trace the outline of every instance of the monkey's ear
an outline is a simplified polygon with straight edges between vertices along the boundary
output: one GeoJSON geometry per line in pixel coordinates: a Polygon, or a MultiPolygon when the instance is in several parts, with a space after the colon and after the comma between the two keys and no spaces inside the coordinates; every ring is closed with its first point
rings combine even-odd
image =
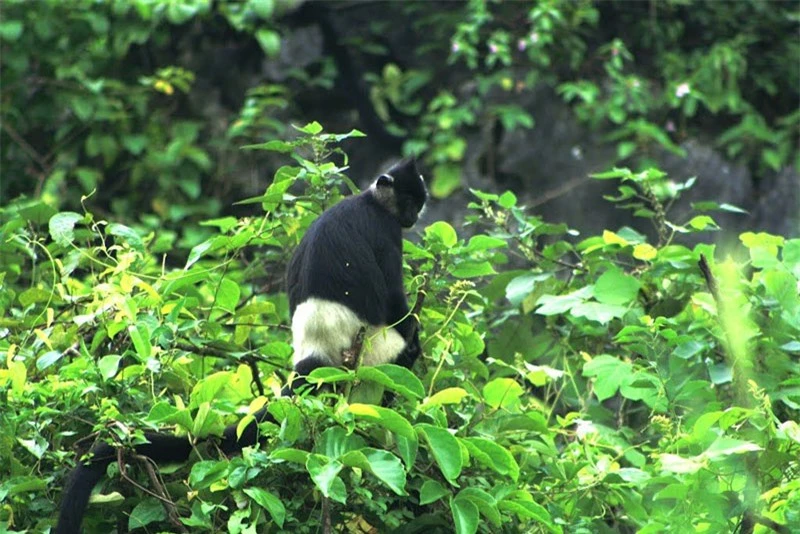
{"type": "Polygon", "coordinates": [[[390,187],[394,184],[394,179],[391,175],[387,174],[383,174],[377,178],[376,185],[379,187],[390,187]]]}

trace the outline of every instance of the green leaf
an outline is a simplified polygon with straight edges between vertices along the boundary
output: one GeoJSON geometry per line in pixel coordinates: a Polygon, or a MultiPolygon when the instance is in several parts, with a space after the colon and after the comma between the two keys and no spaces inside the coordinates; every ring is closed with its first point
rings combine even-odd
{"type": "Polygon", "coordinates": [[[624,397],[633,400],[640,400],[650,407],[660,411],[665,411],[667,402],[663,392],[661,383],[656,375],[643,371],[638,371],[631,376],[624,382],[620,386],[620,394],[624,397]]]}
{"type": "Polygon", "coordinates": [[[487,261],[479,262],[469,261],[465,261],[457,264],[451,271],[452,275],[458,278],[471,278],[496,274],[496,272],[492,265],[487,261]]]}
{"type": "Polygon", "coordinates": [[[355,378],[353,372],[346,369],[330,367],[321,367],[313,370],[307,377],[308,382],[314,384],[321,384],[345,382],[352,382],[355,378]]]}
{"type": "Polygon", "coordinates": [[[314,121],[309,123],[302,127],[296,127],[296,129],[303,133],[311,135],[317,135],[323,131],[323,126],[318,122],[314,121]]]}
{"type": "Polygon", "coordinates": [[[281,42],[280,35],[275,31],[267,29],[261,29],[255,32],[255,36],[261,48],[268,57],[276,57],[280,50],[281,42]]]}
{"type": "Polygon", "coordinates": [[[166,513],[160,501],[154,498],[145,498],[133,509],[129,517],[128,524],[128,529],[131,530],[145,527],[151,523],[166,520],[166,513]]]}
{"type": "Polygon", "coordinates": [[[500,206],[506,209],[509,209],[515,206],[517,202],[517,198],[515,194],[511,191],[507,191],[500,195],[497,201],[500,206]]]}
{"type": "Polygon", "coordinates": [[[519,490],[508,497],[498,502],[498,509],[515,513],[520,519],[525,520],[534,519],[549,526],[551,530],[559,532],[562,531],[554,527],[552,518],[549,512],[544,507],[533,501],[532,497],[525,491],[519,490]]]}
{"type": "Polygon", "coordinates": [[[457,404],[470,394],[462,388],[452,387],[441,390],[425,400],[419,408],[424,410],[429,408],[446,404],[457,404]]]}
{"type": "Polygon", "coordinates": [[[46,369],[51,366],[58,361],[63,357],[63,353],[60,351],[53,350],[47,352],[41,356],[36,360],[36,366],[37,370],[42,371],[46,369]]]}
{"type": "Polygon", "coordinates": [[[423,506],[437,501],[451,492],[447,488],[437,481],[428,479],[424,482],[420,489],[420,505],[423,506]]]}
{"type": "Polygon", "coordinates": [[[116,223],[110,223],[107,228],[107,233],[116,237],[136,250],[142,252],[144,251],[144,244],[138,233],[133,229],[124,225],[116,223]]]}
{"type": "Polygon", "coordinates": [[[594,286],[594,296],[600,303],[615,305],[626,305],[636,300],[640,287],[640,283],[634,278],[624,273],[620,269],[613,268],[608,270],[599,277],[594,286]]]}
{"type": "Polygon", "coordinates": [[[446,247],[449,248],[454,247],[458,241],[457,235],[455,230],[449,223],[442,221],[437,221],[425,229],[426,240],[438,241],[446,247]]]}
{"type": "Polygon", "coordinates": [[[252,487],[243,489],[243,492],[255,501],[259,505],[270,513],[270,515],[277,525],[282,528],[286,515],[286,511],[284,506],[280,499],[270,492],[257,487],[252,487]]]}
{"type": "Polygon", "coordinates": [[[450,500],[450,505],[457,534],[473,534],[477,532],[479,521],[479,514],[478,509],[470,500],[464,499],[456,499],[454,498],[450,500]]]}
{"type": "Polygon", "coordinates": [[[142,322],[133,325],[128,326],[128,333],[130,337],[140,361],[142,363],[147,361],[152,356],[152,347],[149,329],[146,323],[142,322]]]}
{"type": "Polygon", "coordinates": [[[417,376],[407,368],[392,364],[384,364],[377,366],[363,366],[358,369],[356,373],[356,378],[376,382],[391,390],[396,392],[411,400],[421,399],[425,394],[424,386],[417,376]]]}
{"type": "Polygon", "coordinates": [[[689,474],[694,473],[705,467],[705,462],[696,458],[685,458],[672,454],[661,454],[659,457],[661,464],[661,468],[665,471],[680,474],[689,474]]]}
{"type": "Polygon", "coordinates": [[[16,20],[5,20],[0,23],[0,39],[7,41],[17,41],[22,34],[23,30],[23,26],[22,21],[16,20]]]}
{"type": "Polygon", "coordinates": [[[402,496],[406,495],[405,487],[406,483],[406,473],[400,460],[395,456],[387,451],[371,448],[364,448],[358,451],[353,451],[348,453],[341,458],[342,464],[352,467],[357,467],[372,473],[390,489],[398,495],[402,496]]]}
{"type": "Polygon", "coordinates": [[[476,235],[471,238],[465,250],[468,252],[476,252],[500,248],[506,248],[509,243],[505,240],[484,235],[476,235]]]}
{"type": "Polygon", "coordinates": [[[483,391],[483,396],[486,403],[491,407],[496,409],[501,408],[508,409],[517,406],[520,398],[524,391],[521,385],[511,378],[499,378],[493,380],[484,386],[483,391]]]}
{"type": "Polygon", "coordinates": [[[510,452],[505,448],[495,442],[488,439],[477,437],[471,437],[469,438],[462,438],[461,441],[467,448],[471,456],[483,465],[491,469],[504,476],[509,476],[512,480],[516,482],[519,476],[519,467],[516,461],[510,452]]]}
{"type": "Polygon", "coordinates": [[[566,295],[543,295],[537,302],[538,308],[535,313],[541,315],[558,315],[569,311],[575,306],[586,301],[592,294],[592,286],[586,286],[566,295]]]}
{"type": "Polygon", "coordinates": [[[370,421],[379,425],[395,433],[408,439],[416,439],[416,435],[412,426],[404,417],[393,410],[372,405],[354,403],[348,406],[348,411],[354,415],[357,419],[370,421]]]}
{"type": "Polygon", "coordinates": [[[261,18],[267,20],[271,18],[274,12],[275,6],[275,0],[250,0],[249,4],[255,13],[261,18]]]}
{"type": "Polygon", "coordinates": [[[67,247],[74,241],[74,225],[85,218],[81,215],[74,212],[62,212],[54,215],[50,218],[48,225],[51,238],[59,245],[67,247]]]}
{"type": "Polygon", "coordinates": [[[120,362],[122,358],[118,355],[105,355],[98,362],[98,369],[105,380],[109,380],[115,377],[118,370],[120,362]]]}
{"type": "Polygon", "coordinates": [[[462,490],[457,494],[454,500],[459,500],[466,499],[473,503],[478,509],[481,515],[488,519],[495,527],[500,527],[502,520],[497,505],[496,499],[491,495],[482,489],[475,487],[470,487],[462,490]]]}
{"type": "Polygon", "coordinates": [[[609,355],[599,355],[594,358],[585,364],[583,368],[583,376],[590,377],[595,377],[594,384],[594,391],[599,401],[603,401],[615,395],[622,383],[626,381],[633,374],[633,368],[631,364],[609,355]]]}
{"type": "Polygon", "coordinates": [[[712,460],[732,455],[737,455],[752,452],[759,452],[764,448],[752,442],[721,436],[711,444],[707,450],[703,452],[703,456],[712,460]]]}
{"type": "Polygon", "coordinates": [[[421,423],[416,426],[416,431],[424,437],[433,456],[442,473],[451,484],[456,485],[456,480],[460,474],[463,466],[461,450],[460,446],[456,438],[446,429],[441,428],[425,423],[421,423]]]}
{"type": "Polygon", "coordinates": [[[614,319],[623,317],[627,311],[626,306],[606,304],[595,302],[582,302],[572,307],[570,314],[575,317],[580,317],[606,325],[614,319]]]}
{"type": "Polygon", "coordinates": [[[363,438],[355,434],[348,434],[344,428],[336,426],[326,429],[318,438],[315,443],[314,452],[321,454],[332,460],[338,459],[346,453],[364,448],[366,445],[363,438]]]}
{"type": "Polygon", "coordinates": [[[715,229],[715,230],[720,228],[715,221],[710,216],[704,215],[699,215],[692,218],[688,223],[688,225],[698,231],[702,231],[708,228],[715,229]]]}
{"type": "Polygon", "coordinates": [[[461,169],[459,164],[455,163],[443,163],[435,166],[433,170],[433,179],[430,188],[431,195],[435,198],[440,199],[447,198],[461,186],[461,169]]]}
{"type": "Polygon", "coordinates": [[[626,168],[615,168],[611,171],[608,171],[600,173],[591,174],[590,177],[599,180],[629,178],[632,174],[630,170],[626,168]]]}
{"type": "Polygon", "coordinates": [[[346,503],[346,490],[343,482],[338,475],[344,465],[340,462],[336,460],[332,461],[325,457],[320,455],[313,454],[308,456],[306,463],[306,468],[315,484],[324,496],[343,504],[346,503]]]}
{"type": "Polygon", "coordinates": [[[215,303],[216,307],[220,308],[232,314],[235,310],[240,298],[241,290],[239,284],[226,277],[221,280],[217,289],[215,303]]]}

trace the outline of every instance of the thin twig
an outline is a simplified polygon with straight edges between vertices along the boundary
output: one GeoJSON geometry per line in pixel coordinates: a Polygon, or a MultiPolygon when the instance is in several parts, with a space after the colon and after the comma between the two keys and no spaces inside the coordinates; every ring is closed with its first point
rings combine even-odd
{"type": "Polygon", "coordinates": [[[150,480],[151,484],[156,492],[162,496],[161,501],[164,508],[170,521],[180,533],[188,533],[188,531],[184,526],[180,520],[180,516],[175,505],[155,470],[153,461],[148,457],[135,454],[134,458],[141,462],[144,466],[150,480]]]}

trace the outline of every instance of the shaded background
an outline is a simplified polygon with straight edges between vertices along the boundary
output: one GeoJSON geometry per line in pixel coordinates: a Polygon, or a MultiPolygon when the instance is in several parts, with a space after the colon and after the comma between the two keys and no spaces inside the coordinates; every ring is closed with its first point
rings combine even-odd
{"type": "MultiPolygon", "coordinates": [[[[712,240],[747,229],[798,236],[800,213],[798,158],[800,47],[798,3],[753,1],[461,2],[143,1],[93,2],[5,1],[2,6],[2,116],[0,200],[4,205],[20,197],[42,197],[56,209],[78,209],[83,194],[93,209],[142,226],[173,226],[226,213],[247,214],[231,203],[263,192],[276,169],[287,161],[284,155],[240,150],[241,145],[294,136],[292,126],[317,120],[330,132],[363,131],[368,137],[345,142],[353,177],[362,185],[395,157],[414,154],[422,160],[435,197],[427,218],[460,221],[473,188],[515,191],[533,210],[584,232],[630,224],[648,228],[601,198],[616,186],[591,180],[587,175],[616,166],[663,168],[677,184],[696,176],[695,186],[673,207],[672,220],[687,221],[690,201],[711,200],[741,207],[749,213],[714,214],[726,233],[701,237],[712,240]]],[[[182,234],[182,244],[190,246],[206,236],[182,234]]]]}

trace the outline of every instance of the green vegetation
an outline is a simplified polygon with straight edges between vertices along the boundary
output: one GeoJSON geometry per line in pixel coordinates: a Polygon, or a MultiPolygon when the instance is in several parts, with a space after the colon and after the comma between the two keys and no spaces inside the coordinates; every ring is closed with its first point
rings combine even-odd
{"type": "MultiPolygon", "coordinates": [[[[797,39],[772,39],[780,29],[796,27],[797,13],[789,3],[652,1],[615,20],[619,27],[597,25],[603,10],[628,9],[613,2],[467,3],[436,11],[429,3],[387,4],[386,10],[415,15],[420,36],[415,51],[443,59],[404,69],[394,63],[369,74],[371,103],[390,131],[404,136],[404,152],[419,154],[433,170],[432,192],[443,198],[460,186],[469,129],[488,124],[504,130],[535,127],[536,119],[514,102],[488,98],[545,84],[571,103],[577,117],[615,142],[621,165],[593,178],[617,182],[618,194],[607,200],[653,224],[653,237],[628,227],[576,237],[566,223],[545,221],[523,207],[514,194],[472,191],[468,234],[441,220],[418,230],[420,238],[405,242],[406,286],[412,300],[425,297],[420,315],[424,356],[412,372],[396,366],[315,370],[311,381],[326,385],[316,394],[278,399],[292,359],[283,273],[289,256],[310,223],[354,185],[342,142],[355,157],[363,133],[327,134],[316,121],[294,128],[275,118],[295,105],[299,88],[331,88],[330,63],[243,91],[242,107],[221,126],[198,112],[196,73],[182,62],[198,34],[250,43],[259,54],[278,55],[295,5],[269,0],[19,1],[5,0],[0,28],[3,66],[0,225],[0,532],[45,532],[53,525],[63,483],[86,436],[124,445],[141,442],[144,430],[157,429],[203,439],[267,406],[278,424],[262,424],[266,445],[226,459],[210,443],[201,445],[190,464],[164,467],[152,478],[141,459],[112,464],[87,513],[86,532],[459,532],[793,532],[800,519],[800,239],[744,232],[736,249],[681,245],[679,237],[718,229],[713,215],[738,207],[705,201],[685,220],[672,220],[668,208],[694,181],[680,182],[647,164],[656,146],[679,153],[681,136],[706,131],[731,155],[761,173],[797,163],[797,39]],[[224,186],[243,160],[280,162],[263,194],[243,200],[224,186]],[[458,89],[469,76],[472,92],[458,89]]],[[[368,27],[360,50],[381,50],[379,20],[368,27]]]]}
{"type": "MultiPolygon", "coordinates": [[[[784,525],[800,521],[798,391],[800,240],[746,233],[740,238],[750,257],[744,264],[715,260],[714,246],[684,247],[671,242],[676,232],[699,232],[716,223],[704,213],[678,225],[664,218],[658,191],[667,178],[657,171],[616,170],[596,177],[621,180],[619,202],[650,213],[665,240],[654,244],[630,228],[571,242],[565,225],[549,224],[521,209],[513,194],[494,195],[476,191],[470,220],[482,230],[466,241],[445,221],[426,227],[420,244],[406,243],[409,291],[427,296],[422,312],[424,359],[414,374],[400,367],[316,370],[311,378],[336,390],[294,399],[275,399],[290,361],[286,303],[278,276],[292,247],[331,197],[343,169],[327,159],[333,142],[348,137],[323,134],[318,124],[309,124],[294,143],[268,142],[263,148],[292,152],[293,162],[280,168],[263,196],[248,200],[263,207],[263,217],[213,219],[202,223],[213,235],[191,249],[185,264],[173,265],[171,232],[143,232],[95,217],[91,212],[55,212],[43,202],[16,203],[5,208],[1,225],[3,307],[0,384],[11,409],[2,412],[3,519],[10,529],[43,529],[52,521],[55,499],[71,461],[70,445],[84,433],[123,444],[137,443],[143,429],[171,427],[190,436],[207,437],[266,404],[280,425],[262,424],[268,446],[223,460],[210,448],[202,448],[195,464],[162,473],[166,493],[191,531],[318,532],[326,521],[353,529],[491,531],[727,531],[744,521],[784,525]],[[389,408],[379,406],[384,387],[395,395],[389,408]],[[306,186],[302,198],[285,193],[296,183],[306,186]],[[297,155],[311,145],[319,158],[308,160],[297,155]],[[513,257],[515,269],[495,272],[513,257]]],[[[107,482],[89,514],[90,532],[110,529],[108,509],[129,513],[127,527],[174,529],[159,499],[107,482]]]]}

